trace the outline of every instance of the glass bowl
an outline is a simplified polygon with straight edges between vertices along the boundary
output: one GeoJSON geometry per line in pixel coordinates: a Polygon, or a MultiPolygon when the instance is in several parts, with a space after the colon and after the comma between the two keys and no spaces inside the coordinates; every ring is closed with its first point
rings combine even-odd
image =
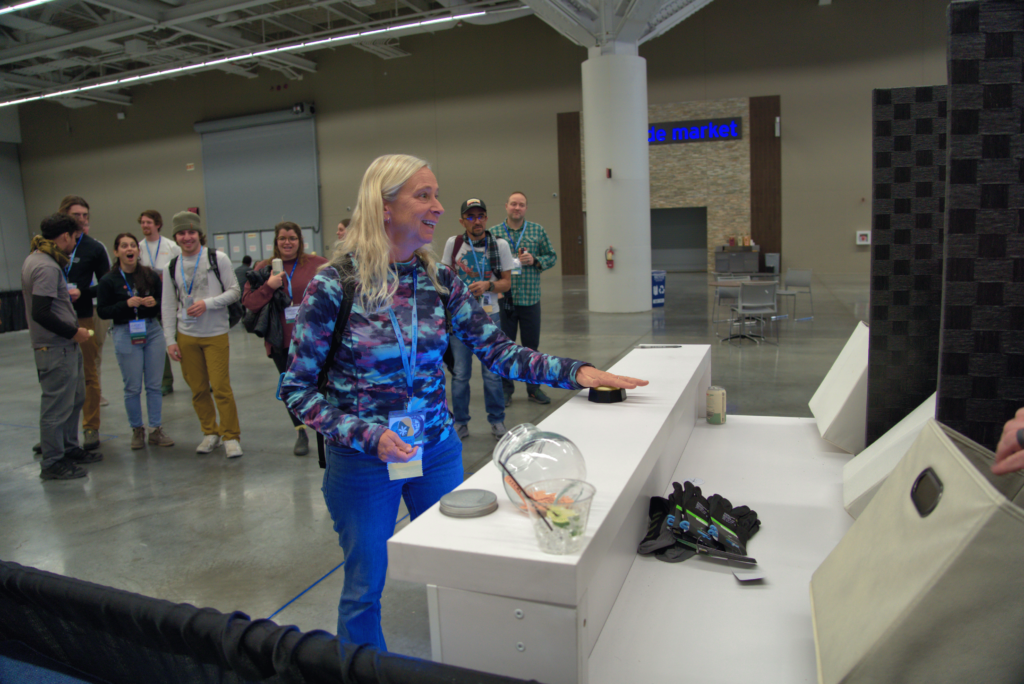
{"type": "Polygon", "coordinates": [[[585,461],[578,447],[569,439],[559,434],[543,431],[531,424],[523,424],[511,429],[495,447],[493,458],[495,464],[502,473],[504,487],[510,500],[523,511],[527,512],[526,499],[519,489],[543,480],[560,479],[585,480],[587,475],[585,461]]]}

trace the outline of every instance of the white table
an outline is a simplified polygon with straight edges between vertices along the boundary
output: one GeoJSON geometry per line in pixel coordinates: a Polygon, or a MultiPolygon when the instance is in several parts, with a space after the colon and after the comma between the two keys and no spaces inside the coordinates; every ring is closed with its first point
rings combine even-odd
{"type": "Polygon", "coordinates": [[[694,345],[672,348],[636,349],[617,363],[612,372],[653,380],[649,387],[632,391],[623,405],[589,404],[585,391],[568,402],[539,426],[573,439],[587,459],[588,479],[597,489],[583,550],[575,555],[553,556],[539,551],[529,520],[506,498],[498,469],[488,466],[467,480],[463,488],[487,489],[499,495],[499,510],[487,517],[467,520],[444,517],[435,506],[388,542],[391,577],[428,584],[433,660],[550,683],[654,681],[653,676],[700,671],[712,681],[765,681],[764,658],[784,658],[793,668],[775,668],[786,674],[815,670],[807,587],[812,572],[850,524],[842,507],[842,465],[848,459],[818,438],[812,420],[730,417],[725,426],[708,426],[704,420],[706,390],[710,383],[710,347],[694,345]],[[762,587],[741,587],[723,566],[697,557],[677,566],[635,555],[636,546],[646,529],[649,496],[664,495],[672,480],[703,477],[708,494],[717,492],[756,509],[765,523],[750,547],[769,577],[762,587]],[[728,654],[714,659],[699,655],[681,665],[678,629],[671,628],[681,610],[708,615],[708,630],[692,630],[699,652],[728,654]],[[740,660],[732,641],[715,641],[712,624],[733,625],[757,676],[744,678],[724,674],[740,660]],[[722,602],[718,613],[709,610],[714,600],[722,602]]]}

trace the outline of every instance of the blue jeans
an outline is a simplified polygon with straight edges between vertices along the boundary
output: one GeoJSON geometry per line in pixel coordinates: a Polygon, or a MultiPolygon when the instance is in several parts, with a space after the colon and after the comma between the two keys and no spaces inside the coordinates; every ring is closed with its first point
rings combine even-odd
{"type": "Polygon", "coordinates": [[[141,403],[143,384],[145,388],[149,427],[161,427],[162,399],[161,386],[162,382],[166,349],[162,328],[159,319],[151,318],[146,320],[146,337],[144,345],[132,345],[128,324],[114,325],[111,330],[116,356],[124,382],[124,403],[131,428],[144,427],[141,403]]]}
{"type": "MultiPolygon", "coordinates": [[[[470,380],[472,375],[473,351],[454,336],[449,336],[449,344],[453,353],[454,360],[452,380],[452,399],[455,423],[468,423],[470,419],[469,409],[470,393],[470,380]]],[[[489,370],[485,365],[481,362],[485,403],[489,424],[502,423],[505,417],[504,406],[504,395],[502,387],[502,378],[489,370]]]]}
{"type": "Polygon", "coordinates": [[[344,640],[386,650],[381,624],[381,597],[387,573],[387,541],[394,532],[400,500],[404,499],[413,520],[463,482],[462,444],[453,430],[446,440],[425,445],[422,477],[390,481],[386,464],[376,457],[348,448],[328,445],[327,461],[322,490],[345,556],[343,591],[340,600],[337,635],[344,640]]]}
{"type": "MultiPolygon", "coordinates": [[[[517,336],[517,332],[521,334],[520,345],[537,351],[539,346],[541,317],[541,306],[539,302],[532,305],[525,306],[513,305],[510,312],[503,307],[501,309],[501,327],[506,336],[514,342],[517,336]]],[[[503,392],[510,397],[514,391],[514,381],[502,378],[503,392]]],[[[540,385],[527,383],[528,393],[535,393],[540,385]]]]}

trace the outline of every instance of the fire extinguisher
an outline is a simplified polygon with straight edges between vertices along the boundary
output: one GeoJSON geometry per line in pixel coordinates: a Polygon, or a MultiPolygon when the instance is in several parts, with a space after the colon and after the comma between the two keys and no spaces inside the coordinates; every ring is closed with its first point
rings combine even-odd
{"type": "Polygon", "coordinates": [[[605,255],[607,268],[612,269],[614,266],[614,256],[615,252],[613,247],[610,246],[606,251],[605,255]]]}

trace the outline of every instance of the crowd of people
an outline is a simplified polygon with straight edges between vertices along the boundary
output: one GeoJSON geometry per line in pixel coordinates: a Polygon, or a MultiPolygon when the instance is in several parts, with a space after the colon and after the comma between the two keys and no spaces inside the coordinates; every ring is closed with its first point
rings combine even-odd
{"type": "MultiPolygon", "coordinates": [[[[223,446],[226,458],[242,457],[241,430],[229,373],[229,308],[238,302],[254,316],[264,316],[264,346],[279,375],[286,371],[298,311],[309,283],[328,260],[306,252],[300,226],[284,220],[274,227],[273,257],[255,264],[247,254],[236,267],[224,253],[208,248],[203,223],[198,214],[187,210],[174,215],[169,238],[163,234],[163,216],[152,208],[141,212],[137,220],[142,235],[118,233],[109,250],[90,236],[90,207],[84,198],[70,194],[60,202],[57,213],[45,219],[22,274],[32,345],[39,357],[62,351],[70,368],[80,355],[84,398],[77,409],[73,395],[44,401],[40,426],[81,418],[82,439],[69,433],[59,449],[52,432],[34,448],[42,456],[41,479],[74,479],[88,475],[84,465],[100,461],[100,405],[106,405],[101,393],[100,367],[108,323],[123,381],[123,400],[131,431],[131,449],[174,446],[174,441],[162,427],[162,398],[175,390],[172,361],[179,363],[203,434],[196,453],[207,454],[223,446]],[[53,291],[53,267],[59,268],[63,290],[53,291]],[[72,245],[52,231],[71,227],[72,245]],[[78,342],[74,338],[78,326],[90,332],[78,342]],[[61,305],[66,297],[70,312],[61,305]]],[[[540,328],[540,273],[554,265],[557,258],[543,226],[526,220],[526,193],[513,192],[505,204],[506,219],[488,230],[486,203],[474,198],[463,203],[459,221],[465,232],[447,241],[440,262],[452,270],[491,320],[514,342],[519,333],[524,347],[538,349],[540,328]]],[[[455,436],[468,438],[473,349],[452,335],[446,360],[452,379],[452,410],[455,436]]],[[[505,435],[505,409],[512,400],[514,381],[494,373],[486,362],[481,365],[487,419],[494,439],[505,435]]],[[[296,411],[288,408],[288,417],[297,434],[292,453],[302,457],[310,452],[308,428],[296,411]]],[[[550,403],[537,382],[526,382],[529,401],[550,403]]],[[[352,218],[344,218],[337,226],[337,247],[345,244],[352,218]]],[[[45,398],[47,391],[43,359],[36,359],[45,398]]],[[[68,388],[78,381],[60,382],[68,388]]],[[[341,247],[346,256],[356,251],[341,247]]]]}
{"type": "Polygon", "coordinates": [[[64,480],[87,476],[85,465],[99,461],[99,321],[110,321],[133,449],[175,445],[162,425],[162,401],[174,389],[170,362],[179,362],[204,437],[195,450],[203,455],[223,446],[226,458],[242,457],[238,412],[230,383],[228,333],[238,301],[253,317],[280,378],[279,390],[296,433],[294,455],[309,454],[308,426],[325,436],[327,447],[323,492],[346,558],[344,587],[339,607],[338,632],[344,638],[386,649],[380,626],[380,598],[386,575],[386,545],[402,498],[415,518],[463,481],[461,440],[468,435],[471,356],[481,359],[488,419],[495,439],[505,434],[504,410],[512,395],[513,380],[527,383],[530,400],[547,403],[540,384],[572,389],[600,386],[634,388],[647,382],[603,372],[584,362],[536,352],[539,334],[539,273],[557,259],[542,227],[525,220],[526,196],[518,191],[508,198],[505,221],[487,231],[486,203],[477,198],[463,202],[460,221],[466,232],[448,241],[440,262],[429,247],[442,213],[436,178],[426,162],[406,155],[390,155],[374,160],[361,183],[353,216],[339,223],[333,259],[305,253],[301,227],[287,220],[274,226],[273,258],[234,267],[226,254],[208,248],[202,219],[190,210],[174,214],[169,239],[162,236],[163,216],[148,209],[137,218],[144,239],[126,231],[113,239],[113,259],[89,234],[89,206],[82,197],[70,196],[41,225],[22,270],[22,283],[41,391],[41,479],[64,480]],[[451,346],[454,414],[447,409],[443,358],[451,346]],[[524,347],[513,341],[521,327],[524,347]],[[85,443],[77,438],[80,419],[85,443]]]}

